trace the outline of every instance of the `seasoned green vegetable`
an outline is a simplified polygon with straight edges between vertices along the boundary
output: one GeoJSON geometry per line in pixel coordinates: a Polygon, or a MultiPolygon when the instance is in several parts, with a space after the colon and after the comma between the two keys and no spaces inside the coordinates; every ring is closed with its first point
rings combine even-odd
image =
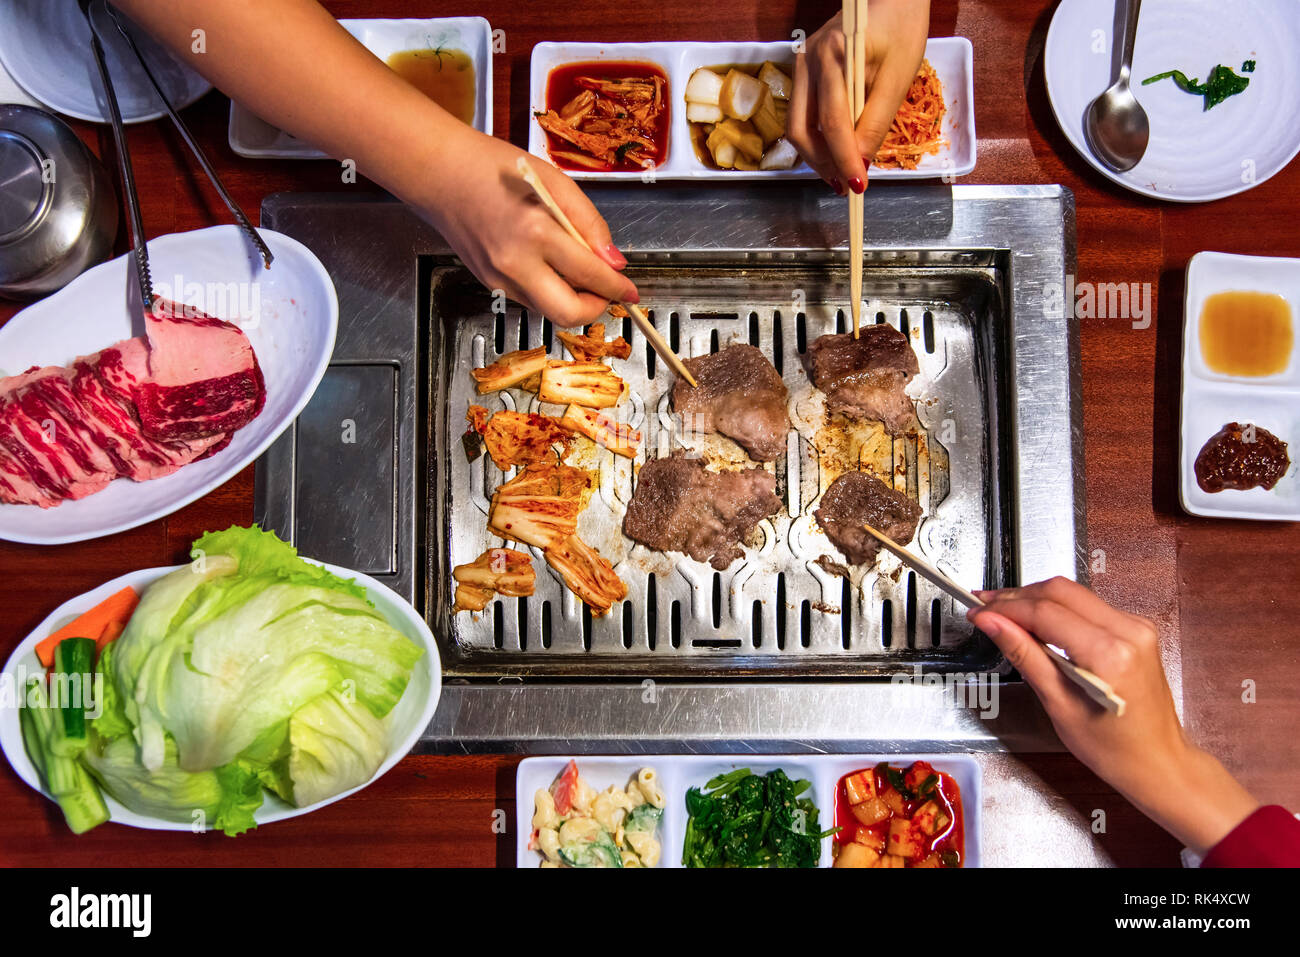
{"type": "MultiPolygon", "coordinates": [[[[1214,67],[1203,85],[1196,78],[1190,79],[1182,72],[1178,70],[1167,71],[1148,78],[1142,82],[1143,87],[1165,79],[1172,78],[1178,87],[1185,92],[1203,97],[1206,112],[1229,97],[1240,93],[1246,89],[1250,81],[1248,77],[1240,76],[1233,72],[1231,68],[1220,64],[1214,67]]],[[[1247,61],[1243,66],[1243,72],[1254,72],[1255,61],[1247,61]]]]}
{"type": "Polygon", "coordinates": [[[819,861],[822,839],[835,831],[818,831],[818,809],[809,797],[799,797],[811,786],[807,780],[791,781],[780,768],[760,777],[744,767],[710,780],[703,789],[689,788],[686,797],[688,820],[682,863],[688,867],[816,867],[819,861]]]}
{"type": "Polygon", "coordinates": [[[890,783],[892,787],[906,799],[913,800],[914,796],[906,785],[903,770],[891,766],[885,761],[877,765],[876,770],[883,774],[890,783]]]}

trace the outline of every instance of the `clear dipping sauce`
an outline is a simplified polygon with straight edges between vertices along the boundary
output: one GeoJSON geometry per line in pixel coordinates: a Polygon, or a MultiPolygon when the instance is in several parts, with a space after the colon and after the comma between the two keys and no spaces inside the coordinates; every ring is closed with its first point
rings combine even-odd
{"type": "Polygon", "coordinates": [[[1277,294],[1248,291],[1227,291],[1210,295],[1204,303],[1199,322],[1199,336],[1202,355],[1208,367],[1217,373],[1248,377],[1258,377],[1279,374],[1288,368],[1294,344],[1294,336],[1291,309],[1286,299],[1277,294]]]}
{"type": "Polygon", "coordinates": [[[441,48],[427,48],[398,52],[388,57],[387,65],[414,86],[464,123],[473,125],[477,96],[477,89],[474,65],[469,55],[461,50],[441,48]]]}

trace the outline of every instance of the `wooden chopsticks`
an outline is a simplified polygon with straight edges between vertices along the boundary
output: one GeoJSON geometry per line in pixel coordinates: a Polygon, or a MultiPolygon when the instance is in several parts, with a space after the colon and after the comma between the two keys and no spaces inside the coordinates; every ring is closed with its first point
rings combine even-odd
{"type": "MultiPolygon", "coordinates": [[[[698,383],[679,357],[673,351],[637,304],[621,303],[645,336],[658,356],[663,359],[676,374],[687,381],[693,387],[697,387],[698,383]]],[[[543,204],[571,237],[588,250],[594,252],[587,241],[576,229],[532,168],[527,158],[520,156],[516,164],[518,172],[534,191],[543,204]]]]}
{"type": "MultiPolygon", "coordinates": [[[[1122,716],[1126,708],[1126,700],[1116,693],[1111,685],[1099,676],[1073,662],[1050,644],[1042,642],[1042,646],[1064,675],[1081,688],[1092,700],[1117,716],[1122,716]]],[[[970,607],[981,607],[986,603],[952,580],[941,571],[898,544],[873,527],[863,524],[864,529],[879,540],[881,544],[928,580],[954,598],[970,607]]]]}
{"type": "MultiPolygon", "coordinates": [[[[865,107],[866,36],[868,17],[868,0],[842,0],[842,28],[845,39],[845,75],[847,100],[850,111],[850,124],[854,129],[865,107]]],[[[853,335],[855,339],[859,337],[861,306],[864,215],[864,194],[849,189],[850,264],[850,292],[853,335]]]]}

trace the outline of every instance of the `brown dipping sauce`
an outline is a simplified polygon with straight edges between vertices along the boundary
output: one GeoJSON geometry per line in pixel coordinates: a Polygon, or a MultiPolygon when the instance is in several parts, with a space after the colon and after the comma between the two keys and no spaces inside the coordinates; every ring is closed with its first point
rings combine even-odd
{"type": "Polygon", "coordinates": [[[1214,371],[1235,376],[1269,376],[1284,372],[1290,364],[1294,341],[1291,308],[1286,299],[1277,294],[1243,291],[1228,291],[1214,294],[1205,301],[1199,324],[1200,345],[1206,365],[1214,371]]]}
{"type": "Polygon", "coordinates": [[[417,49],[395,53],[386,60],[388,66],[431,99],[467,125],[472,125],[475,118],[477,95],[477,86],[473,61],[464,50],[435,48],[417,49]]]}
{"type": "Polygon", "coordinates": [[[1245,490],[1256,487],[1272,490],[1289,468],[1290,462],[1287,450],[1287,444],[1263,428],[1233,422],[1226,425],[1206,443],[1196,458],[1194,467],[1199,487],[1210,494],[1227,489],[1245,490]],[[1246,429],[1253,429],[1253,441],[1246,441],[1246,429]]]}

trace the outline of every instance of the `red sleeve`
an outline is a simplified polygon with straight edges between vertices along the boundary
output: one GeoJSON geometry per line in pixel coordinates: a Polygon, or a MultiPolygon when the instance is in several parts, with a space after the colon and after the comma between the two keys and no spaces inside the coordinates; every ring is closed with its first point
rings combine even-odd
{"type": "Polygon", "coordinates": [[[1280,805],[1262,806],[1248,817],[1208,852],[1201,866],[1205,868],[1263,867],[1300,867],[1300,821],[1280,805]]]}

